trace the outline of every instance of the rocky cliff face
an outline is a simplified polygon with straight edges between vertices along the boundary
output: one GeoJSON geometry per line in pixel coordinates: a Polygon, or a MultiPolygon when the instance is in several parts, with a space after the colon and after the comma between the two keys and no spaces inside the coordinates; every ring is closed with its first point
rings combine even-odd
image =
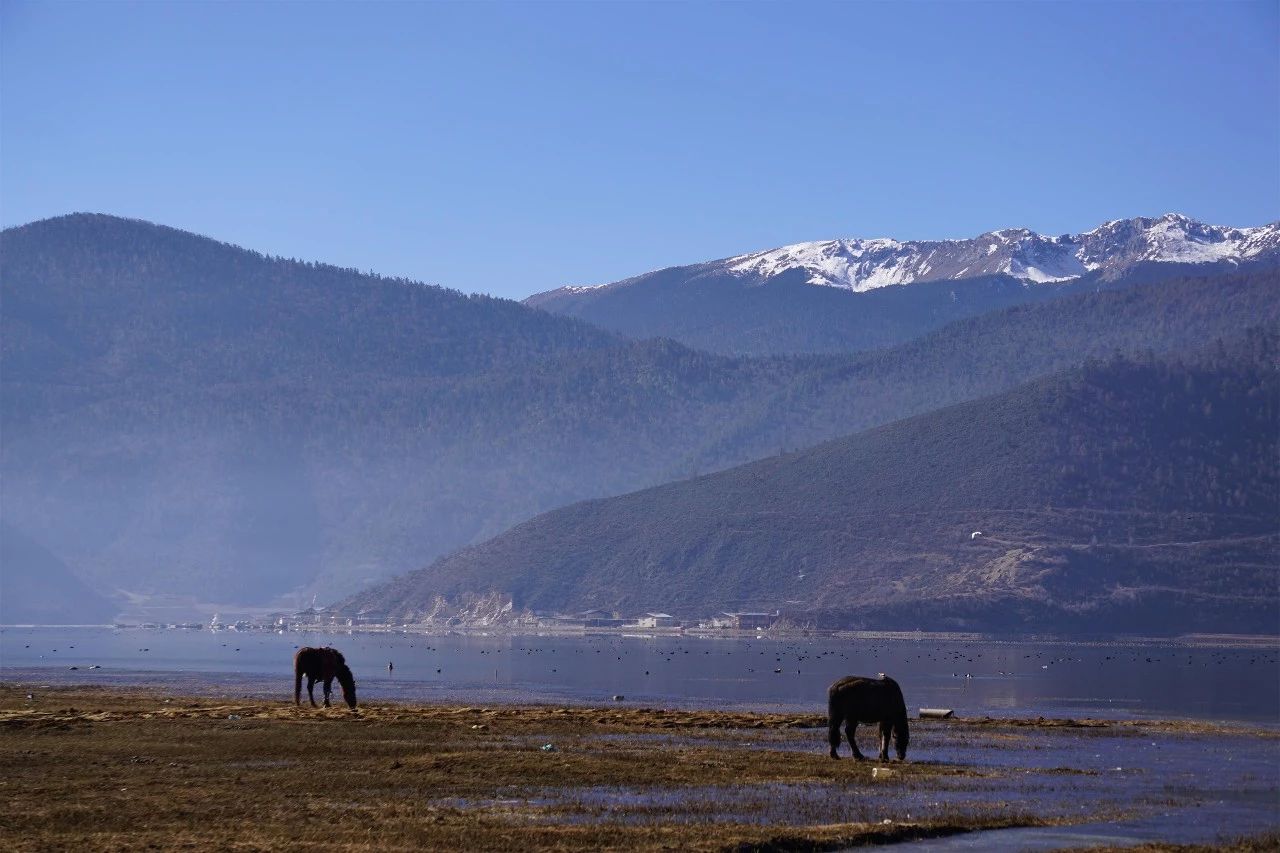
{"type": "Polygon", "coordinates": [[[409,623],[436,628],[462,627],[475,628],[510,626],[524,624],[536,624],[536,618],[526,609],[516,608],[510,595],[497,592],[482,594],[467,593],[452,598],[436,595],[422,607],[390,613],[374,612],[366,609],[356,614],[362,617],[409,623]]]}

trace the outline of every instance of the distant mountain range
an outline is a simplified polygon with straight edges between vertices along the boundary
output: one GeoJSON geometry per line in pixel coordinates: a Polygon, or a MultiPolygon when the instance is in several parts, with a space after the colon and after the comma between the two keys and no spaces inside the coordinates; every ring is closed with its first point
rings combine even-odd
{"type": "Polygon", "coordinates": [[[1280,599],[1276,568],[1280,561],[1280,375],[1276,334],[1256,331],[1189,361],[1113,358],[990,397],[943,409],[794,453],[620,497],[575,504],[535,518],[494,539],[342,603],[343,610],[409,620],[440,609],[440,599],[503,593],[519,608],[567,612],[598,608],[635,612],[655,608],[694,618],[730,609],[780,610],[795,621],[829,627],[986,629],[1191,631],[1274,631],[1280,599]]]}
{"type": "Polygon", "coordinates": [[[1045,236],[1022,228],[1006,229],[963,240],[901,241],[890,239],[852,239],[811,242],[704,263],[664,269],[605,285],[565,287],[528,297],[526,304],[555,313],[580,317],[600,326],[633,336],[668,336],[692,346],[729,354],[852,351],[897,344],[951,321],[1017,303],[1056,298],[1064,292],[1111,287],[1180,274],[1201,274],[1280,264],[1280,222],[1246,229],[1208,225],[1177,214],[1114,221],[1079,235],[1045,236]]]}
{"type": "MultiPolygon", "coordinates": [[[[98,215],[72,215],[0,232],[0,517],[41,550],[99,593],[144,604],[148,596],[187,595],[208,602],[265,604],[282,596],[330,601],[483,541],[549,509],[735,466],[1003,390],[1110,353],[1190,351],[1251,325],[1280,323],[1280,271],[1260,263],[1233,273],[1122,283],[1107,289],[1036,286],[1055,297],[981,313],[877,352],[750,358],[707,354],[668,340],[639,340],[513,303],[323,265],[273,258],[151,223],[98,215]]],[[[857,295],[860,300],[953,285],[926,283],[857,295]]],[[[849,293],[801,284],[796,287],[849,301],[849,293]]],[[[902,301],[891,308],[909,326],[913,307],[902,301]]]]}

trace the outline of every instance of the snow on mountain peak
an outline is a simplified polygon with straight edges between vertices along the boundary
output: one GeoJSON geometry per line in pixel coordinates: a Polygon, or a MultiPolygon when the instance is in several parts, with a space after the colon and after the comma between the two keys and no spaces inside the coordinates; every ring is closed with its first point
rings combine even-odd
{"type": "Polygon", "coordinates": [[[957,279],[1004,274],[1035,284],[1073,280],[1095,270],[1112,277],[1141,262],[1198,264],[1222,261],[1239,262],[1267,253],[1280,253],[1280,223],[1245,229],[1208,225],[1181,214],[1169,213],[1160,217],[1113,220],[1083,234],[1048,237],[1024,228],[1000,229],[968,240],[900,241],[888,238],[833,240],[801,243],[730,258],[710,265],[715,269],[761,282],[795,269],[804,270],[807,283],[862,292],[884,286],[922,281],[957,279]]]}

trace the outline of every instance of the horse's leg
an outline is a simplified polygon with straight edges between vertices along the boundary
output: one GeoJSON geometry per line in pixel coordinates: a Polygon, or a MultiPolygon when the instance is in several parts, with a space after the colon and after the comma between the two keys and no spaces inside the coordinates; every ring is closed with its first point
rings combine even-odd
{"type": "Polygon", "coordinates": [[[302,686],[303,673],[299,667],[295,672],[295,705],[300,707],[300,698],[302,686]]]}
{"type": "Polygon", "coordinates": [[[888,751],[892,729],[892,724],[888,722],[880,722],[880,748],[879,759],[885,762],[889,761],[888,751]]]}
{"type": "Polygon", "coordinates": [[[314,697],[314,687],[316,680],[313,676],[307,675],[307,690],[311,706],[316,708],[316,703],[314,697]]]}
{"type": "Polygon", "coordinates": [[[840,730],[842,719],[834,707],[834,702],[833,706],[829,714],[829,738],[830,750],[829,754],[832,759],[839,759],[838,751],[841,741],[841,732],[840,730]]]}
{"type": "Polygon", "coordinates": [[[323,679],[324,708],[330,707],[330,700],[332,689],[332,683],[333,679],[331,677],[323,679]]]}
{"type": "Polygon", "coordinates": [[[864,760],[865,756],[860,751],[856,742],[856,731],[858,723],[857,719],[851,717],[846,724],[846,730],[847,738],[852,749],[853,755],[856,760],[864,760]]]}

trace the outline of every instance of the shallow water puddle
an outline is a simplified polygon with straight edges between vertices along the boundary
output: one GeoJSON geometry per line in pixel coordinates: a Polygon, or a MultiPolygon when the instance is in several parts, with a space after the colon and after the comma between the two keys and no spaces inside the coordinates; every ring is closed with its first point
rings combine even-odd
{"type": "Polygon", "coordinates": [[[943,760],[971,766],[1022,768],[1027,778],[1043,777],[1044,771],[1071,769],[1078,772],[1058,776],[1038,789],[1023,788],[1019,795],[1033,813],[1074,801],[1087,808],[1105,802],[1127,813],[1116,821],[1084,823],[1076,827],[996,830],[900,845],[904,850],[1042,850],[1094,844],[1131,844],[1145,841],[1212,842],[1225,838],[1260,834],[1280,828],[1280,744],[1274,738],[1232,734],[1151,734],[1096,731],[1041,731],[1036,749],[1021,748],[1003,753],[965,743],[939,747],[936,754],[943,760]]]}
{"type": "MultiPolygon", "coordinates": [[[[447,807],[484,810],[515,822],[576,824],[739,823],[763,825],[906,822],[1002,814],[1080,823],[1075,827],[990,831],[903,845],[910,848],[1022,850],[1146,840],[1213,841],[1220,836],[1262,833],[1280,827],[1280,739],[1255,735],[1152,732],[1119,728],[1019,728],[923,727],[912,751],[915,763],[971,772],[921,776],[900,774],[899,765],[843,760],[858,784],[835,781],[702,785],[678,787],[590,786],[514,790],[488,800],[440,802],[447,807]],[[887,771],[872,778],[873,767],[887,771]]],[[[715,743],[721,748],[825,751],[825,733],[811,730],[772,732],[730,730],[713,734],[631,733],[583,737],[576,746],[585,749],[632,744],[661,748],[715,743]]]]}

